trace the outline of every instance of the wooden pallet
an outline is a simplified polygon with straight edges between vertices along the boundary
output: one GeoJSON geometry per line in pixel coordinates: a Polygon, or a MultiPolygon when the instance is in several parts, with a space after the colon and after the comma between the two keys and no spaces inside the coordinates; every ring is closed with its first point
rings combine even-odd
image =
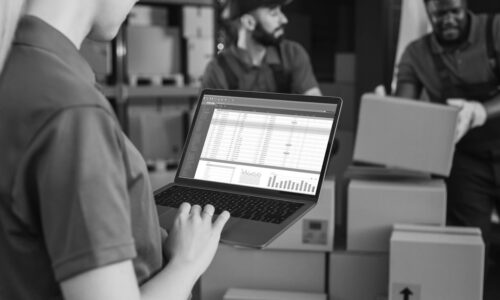
{"type": "Polygon", "coordinates": [[[157,74],[128,74],[129,81],[130,86],[184,86],[184,76],[181,74],[171,74],[167,75],[157,74]]]}

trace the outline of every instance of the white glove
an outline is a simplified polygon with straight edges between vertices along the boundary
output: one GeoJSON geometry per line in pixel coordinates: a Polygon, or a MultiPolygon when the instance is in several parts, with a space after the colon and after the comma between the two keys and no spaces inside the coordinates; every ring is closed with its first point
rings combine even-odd
{"type": "Polygon", "coordinates": [[[454,106],[460,108],[457,123],[455,134],[455,143],[457,143],[470,129],[481,126],[486,122],[487,116],[486,111],[484,107],[481,103],[474,101],[469,101],[462,99],[448,99],[447,102],[449,105],[454,106]]]}
{"type": "Polygon", "coordinates": [[[385,86],[381,85],[379,85],[374,89],[374,93],[379,96],[385,96],[387,95],[386,91],[385,86]]]}

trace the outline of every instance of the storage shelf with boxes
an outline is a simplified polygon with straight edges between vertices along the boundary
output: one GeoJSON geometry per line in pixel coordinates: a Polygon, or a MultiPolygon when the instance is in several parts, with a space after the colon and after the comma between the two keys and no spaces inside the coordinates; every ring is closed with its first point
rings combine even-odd
{"type": "MultiPolygon", "coordinates": [[[[205,65],[215,53],[215,0],[142,0],[137,3],[132,10],[126,22],[113,42],[106,44],[94,44],[89,41],[81,51],[96,73],[103,92],[113,103],[119,120],[125,132],[129,133],[129,100],[133,98],[142,99],[151,98],[162,99],[161,104],[170,105],[168,99],[175,98],[175,102],[182,98],[188,105],[189,111],[199,92],[199,81],[205,65]],[[204,40],[197,44],[200,39],[204,40]]],[[[138,104],[135,100],[134,105],[138,104]]]]}
{"type": "MultiPolygon", "coordinates": [[[[427,256],[454,255],[454,250],[447,246],[426,247],[413,244],[408,246],[398,238],[406,233],[393,233],[394,223],[422,224],[445,230],[446,202],[446,189],[443,179],[436,179],[433,175],[437,175],[441,178],[449,174],[454,150],[454,130],[458,111],[442,105],[414,102],[403,99],[366,94],[362,98],[353,152],[354,165],[347,168],[337,186],[338,193],[337,206],[344,217],[339,227],[346,232],[335,233],[345,239],[346,249],[338,248],[330,255],[329,282],[329,299],[394,299],[457,299],[459,298],[444,298],[442,294],[430,294],[417,298],[417,291],[409,298],[397,293],[409,291],[397,284],[409,283],[409,289],[420,283],[405,275],[400,270],[425,268],[405,265],[404,257],[416,265],[420,262],[411,246],[425,248],[427,256]]],[[[472,279],[465,276],[460,279],[469,280],[473,287],[468,299],[477,299],[479,278],[472,279]]],[[[474,275],[481,268],[480,253],[476,251],[469,256],[474,262],[470,265],[474,270],[474,275]]],[[[480,250],[477,236],[473,236],[476,250],[480,250]]],[[[434,278],[435,283],[439,286],[439,278],[434,278]]],[[[457,260],[456,268],[461,268],[457,260]]],[[[425,286],[433,288],[429,282],[425,286]]]]}

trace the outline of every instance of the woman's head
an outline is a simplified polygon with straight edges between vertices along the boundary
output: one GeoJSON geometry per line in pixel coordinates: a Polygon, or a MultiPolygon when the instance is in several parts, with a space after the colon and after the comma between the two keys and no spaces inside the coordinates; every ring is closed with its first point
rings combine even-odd
{"type": "Polygon", "coordinates": [[[0,3],[0,71],[2,70],[4,62],[8,54],[18,21],[22,12],[25,0],[1,0],[0,3]]]}

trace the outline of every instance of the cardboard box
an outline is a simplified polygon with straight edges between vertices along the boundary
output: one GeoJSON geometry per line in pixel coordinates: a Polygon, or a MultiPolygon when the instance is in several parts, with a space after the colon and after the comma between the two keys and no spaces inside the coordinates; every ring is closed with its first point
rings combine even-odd
{"type": "Polygon", "coordinates": [[[183,6],[183,36],[187,38],[214,38],[215,36],[214,26],[215,22],[214,15],[214,10],[212,7],[194,6],[183,6]]]}
{"type": "Polygon", "coordinates": [[[168,26],[168,8],[164,6],[160,6],[142,5],[138,4],[133,7],[130,12],[128,16],[128,25],[156,26],[161,26],[165,27],[168,26]]]}
{"type": "Polygon", "coordinates": [[[162,112],[158,112],[136,111],[131,108],[129,121],[130,135],[131,140],[146,160],[155,160],[159,159],[168,160],[178,160],[181,154],[184,142],[185,134],[185,111],[181,110],[170,110],[162,112]]]}
{"type": "Polygon", "coordinates": [[[189,38],[187,41],[187,66],[188,80],[191,85],[199,85],[204,74],[207,64],[214,58],[215,52],[214,37],[210,38],[189,38]]]}
{"type": "Polygon", "coordinates": [[[166,77],[180,73],[180,41],[179,30],[175,28],[169,28],[157,26],[127,26],[127,33],[128,48],[127,55],[127,70],[129,77],[156,77],[154,76],[166,77]]]}
{"type": "Polygon", "coordinates": [[[455,300],[481,300],[483,296],[484,246],[479,229],[469,228],[455,228],[420,226],[404,226],[395,225],[391,238],[390,265],[390,283],[389,288],[390,300],[407,299],[415,300],[426,299],[455,300]]]}
{"type": "Polygon", "coordinates": [[[446,187],[443,180],[414,179],[403,179],[387,180],[366,180],[354,179],[349,182],[348,190],[347,217],[347,249],[351,251],[376,251],[387,252],[389,248],[389,241],[392,229],[393,223],[407,223],[437,225],[444,225],[446,216],[446,187]]]}
{"type": "Polygon", "coordinates": [[[403,180],[419,179],[423,180],[432,178],[431,174],[420,172],[401,169],[383,167],[370,165],[371,166],[365,165],[351,165],[346,168],[344,173],[344,177],[350,179],[380,180],[403,180]]]}
{"type": "Polygon", "coordinates": [[[354,153],[354,160],[371,163],[447,176],[450,172],[454,149],[454,138],[458,109],[448,106],[400,98],[379,96],[372,94],[366,94],[362,96],[354,153]]]}
{"type": "Polygon", "coordinates": [[[323,294],[315,293],[292,292],[286,291],[262,290],[248,289],[244,289],[230,288],[224,295],[223,300],[327,300],[327,295],[323,294]]]}
{"type": "Polygon", "coordinates": [[[346,252],[334,252],[330,254],[329,265],[329,282],[328,284],[330,300],[372,300],[385,299],[388,294],[387,290],[389,279],[389,258],[387,254],[346,252]]]}
{"type": "Polygon", "coordinates": [[[317,205],[308,212],[281,235],[268,245],[267,249],[276,249],[329,252],[333,250],[334,230],[335,188],[335,181],[331,179],[325,179],[322,185],[319,199],[317,205]]]}
{"type": "Polygon", "coordinates": [[[347,214],[348,190],[349,184],[352,179],[377,180],[388,180],[415,179],[431,179],[430,174],[426,173],[404,170],[400,169],[386,168],[378,166],[370,166],[348,165],[344,170],[340,176],[336,176],[336,219],[336,230],[334,246],[336,250],[346,250],[347,222],[347,214]]]}
{"type": "Polygon", "coordinates": [[[220,244],[214,259],[208,269],[202,276],[200,282],[200,295],[203,300],[221,300],[227,289],[232,288],[258,289],[281,290],[311,293],[323,293],[325,289],[326,257],[324,253],[318,252],[264,250],[237,248],[220,244]]]}
{"type": "Polygon", "coordinates": [[[95,74],[97,82],[105,83],[108,77],[112,72],[112,57],[111,42],[101,42],[85,39],[82,44],[80,50],[81,55],[84,57],[91,67],[95,74]]]}
{"type": "Polygon", "coordinates": [[[354,53],[335,53],[335,71],[334,78],[336,82],[346,82],[351,83],[355,82],[356,58],[354,53]]]}

